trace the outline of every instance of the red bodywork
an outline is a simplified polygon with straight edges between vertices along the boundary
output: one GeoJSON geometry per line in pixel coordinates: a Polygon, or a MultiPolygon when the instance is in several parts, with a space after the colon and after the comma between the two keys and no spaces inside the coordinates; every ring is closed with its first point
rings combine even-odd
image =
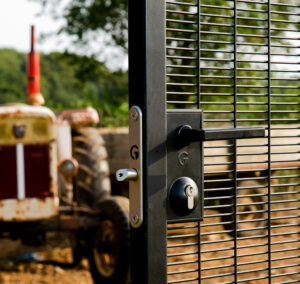
{"type": "Polygon", "coordinates": [[[40,92],[40,60],[39,53],[35,53],[35,39],[34,28],[32,25],[31,30],[31,50],[29,54],[28,55],[27,78],[28,84],[27,83],[28,91],[27,89],[28,96],[28,100],[29,104],[34,105],[41,105],[45,102],[40,92]]]}
{"type": "MultiPolygon", "coordinates": [[[[49,145],[25,145],[24,148],[25,170],[25,198],[43,198],[51,196],[50,187],[50,170],[49,166],[50,162],[49,155],[49,145]]],[[[0,199],[17,199],[17,179],[16,156],[16,146],[0,146],[0,160],[3,161],[0,165],[1,178],[0,181],[0,199]]]]}
{"type": "Polygon", "coordinates": [[[28,68],[27,72],[28,80],[28,96],[30,96],[41,93],[40,92],[40,62],[39,53],[31,52],[28,55],[28,68]]]}

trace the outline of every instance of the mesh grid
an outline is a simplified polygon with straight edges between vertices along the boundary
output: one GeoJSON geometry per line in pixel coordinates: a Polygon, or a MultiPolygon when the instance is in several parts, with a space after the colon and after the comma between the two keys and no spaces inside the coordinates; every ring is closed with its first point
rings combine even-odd
{"type": "Polygon", "coordinates": [[[168,0],[166,4],[167,108],[202,108],[204,112],[204,128],[216,128],[262,126],[266,128],[267,138],[233,141],[205,142],[205,221],[168,225],[168,283],[207,283],[294,283],[300,281],[299,253],[300,233],[300,126],[299,107],[300,101],[299,90],[300,86],[299,75],[300,33],[299,24],[300,1],[274,0],[265,1],[241,0],[182,0],[181,2],[168,0]]]}

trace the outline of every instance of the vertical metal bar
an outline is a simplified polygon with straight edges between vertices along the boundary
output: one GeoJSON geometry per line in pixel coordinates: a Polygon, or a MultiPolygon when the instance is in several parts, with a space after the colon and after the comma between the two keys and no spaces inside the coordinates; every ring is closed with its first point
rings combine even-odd
{"type": "Polygon", "coordinates": [[[165,82],[165,5],[164,1],[150,0],[129,0],[129,77],[130,107],[137,104],[143,112],[143,141],[144,145],[143,160],[143,170],[144,174],[143,183],[143,207],[144,221],[141,227],[137,229],[131,228],[131,280],[133,284],[163,284],[167,283],[166,249],[166,212],[165,205],[167,192],[166,187],[166,158],[165,139],[166,135],[165,82]]]}
{"type": "Polygon", "coordinates": [[[271,257],[271,202],[271,174],[272,176],[271,169],[271,91],[272,93],[271,84],[272,82],[271,77],[272,73],[271,72],[271,21],[271,0],[268,0],[268,283],[271,284],[272,280],[271,269],[272,264],[271,257]]]}
{"type": "Polygon", "coordinates": [[[201,271],[201,223],[202,222],[198,221],[198,275],[199,283],[201,283],[201,277],[202,279],[201,274],[202,274],[201,271]]]}
{"type": "MultiPolygon", "coordinates": [[[[233,140],[233,153],[234,157],[233,170],[234,176],[233,174],[234,184],[234,273],[234,282],[237,283],[238,279],[238,263],[237,257],[238,251],[237,249],[238,245],[237,240],[238,236],[237,231],[237,207],[238,201],[237,194],[238,196],[237,185],[237,145],[236,140],[233,140]]],[[[237,32],[238,34],[237,25],[237,1],[234,1],[234,128],[238,127],[237,126],[237,84],[238,86],[237,77],[237,47],[238,49],[237,42],[237,32]]]]}
{"type": "Polygon", "coordinates": [[[201,56],[201,41],[200,43],[201,37],[201,17],[200,12],[201,14],[201,8],[200,3],[201,5],[201,0],[199,0],[197,1],[198,9],[198,21],[197,26],[198,30],[197,37],[198,48],[197,53],[198,74],[197,83],[198,90],[197,91],[198,95],[197,100],[197,105],[199,110],[201,106],[200,96],[201,88],[200,83],[201,85],[201,64],[200,60],[201,56]]]}
{"type": "MultiPolygon", "coordinates": [[[[200,95],[201,89],[201,64],[200,60],[201,56],[201,41],[200,43],[201,37],[201,17],[200,12],[201,14],[201,9],[200,4],[201,6],[201,0],[197,0],[198,10],[198,21],[197,25],[198,31],[197,37],[198,43],[197,59],[198,65],[198,76],[197,80],[198,80],[197,84],[198,88],[198,99],[197,97],[198,103],[198,109],[200,109],[201,105],[200,95]]],[[[201,257],[201,224],[199,220],[198,223],[198,275],[199,283],[201,283],[201,257]]],[[[204,186],[204,181],[203,184],[204,186]]]]}
{"type": "Polygon", "coordinates": [[[21,200],[25,199],[25,173],[24,148],[24,144],[22,143],[17,143],[16,148],[16,152],[17,172],[17,197],[20,201],[21,200]]]}

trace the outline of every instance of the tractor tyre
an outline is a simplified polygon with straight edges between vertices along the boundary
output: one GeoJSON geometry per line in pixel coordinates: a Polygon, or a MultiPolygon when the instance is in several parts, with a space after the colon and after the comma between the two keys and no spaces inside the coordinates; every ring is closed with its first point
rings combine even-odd
{"type": "Polygon", "coordinates": [[[111,189],[109,174],[109,165],[107,159],[107,152],[105,147],[105,143],[97,128],[89,127],[84,127],[74,130],[73,131],[72,139],[73,147],[73,157],[78,161],[79,169],[74,181],[75,185],[75,198],[77,201],[79,206],[81,206],[93,209],[98,201],[110,195],[111,189]]]}
{"type": "Polygon", "coordinates": [[[88,250],[88,255],[90,270],[92,276],[95,283],[108,284],[125,284],[129,283],[129,202],[128,198],[119,196],[114,196],[100,201],[97,205],[97,210],[99,210],[99,226],[91,230],[90,236],[91,238],[88,250]]]}
{"type": "MultiPolygon", "coordinates": [[[[263,191],[259,188],[260,184],[256,181],[252,180],[245,181],[241,181],[238,185],[238,187],[245,187],[245,189],[239,189],[239,195],[246,195],[244,197],[238,198],[237,217],[237,237],[245,237],[263,235],[265,230],[266,218],[266,208],[265,199],[262,195],[263,191]],[[254,195],[252,196],[246,196],[247,195],[254,195]]],[[[222,216],[222,220],[225,230],[230,231],[227,233],[234,237],[234,226],[233,206],[221,213],[230,213],[233,215],[227,216],[229,214],[222,216]]],[[[235,204],[233,200],[231,200],[231,204],[235,204]]]]}

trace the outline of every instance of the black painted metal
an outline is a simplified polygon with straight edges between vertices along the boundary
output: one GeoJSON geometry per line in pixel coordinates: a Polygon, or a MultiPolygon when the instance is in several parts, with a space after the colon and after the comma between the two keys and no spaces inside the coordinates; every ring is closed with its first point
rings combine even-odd
{"type": "Polygon", "coordinates": [[[238,139],[243,139],[256,138],[265,137],[265,129],[261,127],[237,128],[213,129],[194,129],[189,125],[182,125],[178,130],[178,137],[177,139],[183,143],[188,143],[196,142],[221,140],[238,139]]]}
{"type": "MultiPolygon", "coordinates": [[[[141,229],[132,231],[132,283],[295,283],[300,281],[299,263],[300,223],[300,123],[299,112],[300,66],[299,61],[300,49],[299,0],[165,0],[130,0],[130,105],[139,104],[147,118],[144,126],[145,160],[145,223],[141,229]],[[183,137],[190,136],[189,143],[210,134],[210,140],[217,139],[221,129],[235,128],[246,129],[254,127],[266,129],[267,138],[256,138],[237,141],[231,139],[236,130],[227,130],[230,134],[225,141],[203,141],[204,163],[186,169],[178,164],[178,149],[165,149],[170,143],[171,122],[176,119],[165,115],[177,111],[182,108],[186,112],[203,109],[203,125],[198,121],[182,121],[174,126],[191,125],[194,133],[187,131],[183,137]],[[192,212],[199,215],[186,222],[174,215],[168,206],[167,193],[173,181],[182,176],[189,176],[191,172],[200,192],[205,207],[192,212]],[[203,132],[202,129],[220,129],[215,132],[203,132]],[[166,224],[169,216],[172,221],[166,224]]],[[[202,152],[199,141],[184,146],[202,152]]],[[[193,158],[201,160],[193,151],[193,158]]]]}
{"type": "Polygon", "coordinates": [[[182,214],[178,214],[171,208],[169,200],[167,200],[167,211],[168,221],[172,222],[177,221],[181,221],[186,219],[193,220],[200,220],[203,216],[203,177],[203,160],[202,162],[203,150],[202,143],[182,144],[180,140],[177,139],[178,130],[182,124],[187,123],[195,128],[202,128],[202,111],[197,109],[178,110],[168,110],[167,115],[167,139],[166,143],[167,149],[167,183],[168,195],[170,198],[170,192],[172,184],[178,179],[182,177],[190,177],[196,184],[200,194],[199,198],[200,200],[195,210],[184,216],[182,214]]]}
{"type": "Polygon", "coordinates": [[[165,5],[163,1],[151,0],[129,0],[129,76],[130,106],[138,105],[143,113],[143,144],[144,178],[143,182],[144,194],[144,221],[142,226],[138,229],[131,228],[131,273],[132,283],[143,283],[148,284],[153,283],[162,284],[166,283],[166,255],[162,252],[166,251],[166,209],[165,201],[167,196],[166,187],[166,158],[165,139],[166,135],[165,85],[165,26],[164,17],[165,5]],[[151,237],[155,235],[160,236],[159,239],[151,237]]]}

